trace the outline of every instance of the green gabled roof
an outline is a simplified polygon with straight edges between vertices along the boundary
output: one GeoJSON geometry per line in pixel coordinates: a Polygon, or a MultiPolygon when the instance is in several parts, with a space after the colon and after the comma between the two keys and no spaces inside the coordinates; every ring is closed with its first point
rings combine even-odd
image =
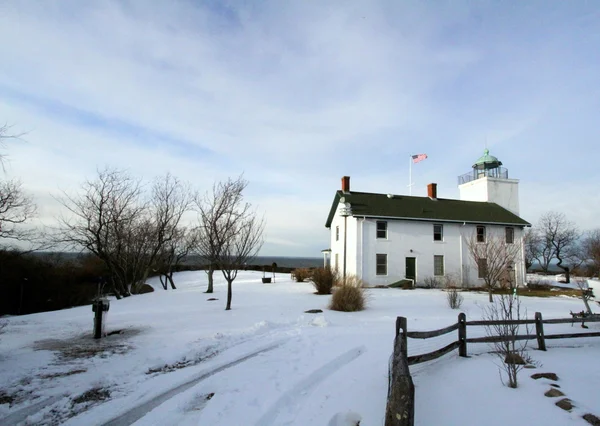
{"type": "Polygon", "coordinates": [[[427,197],[419,197],[399,195],[395,195],[391,198],[384,194],[357,192],[342,193],[342,191],[337,191],[326,222],[326,228],[330,227],[340,199],[343,195],[346,203],[351,203],[352,216],[367,217],[398,218],[398,219],[477,223],[492,224],[505,224],[519,226],[531,226],[531,224],[504,208],[495,203],[457,200],[451,199],[431,199],[427,197]]]}

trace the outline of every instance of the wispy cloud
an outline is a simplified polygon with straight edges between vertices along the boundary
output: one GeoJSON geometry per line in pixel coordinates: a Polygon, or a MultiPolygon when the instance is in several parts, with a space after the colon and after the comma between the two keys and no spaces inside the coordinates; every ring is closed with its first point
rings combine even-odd
{"type": "MultiPolygon", "coordinates": [[[[584,165],[600,154],[597,104],[600,34],[597,26],[600,5],[558,2],[507,4],[452,2],[444,5],[421,2],[193,2],[189,1],[23,2],[12,0],[0,3],[0,37],[7,42],[0,43],[0,119],[29,132],[26,144],[11,146],[11,173],[19,176],[40,197],[62,188],[74,189],[99,166],[112,164],[149,179],[168,170],[206,190],[214,180],[243,173],[250,181],[249,196],[268,220],[266,254],[317,255],[329,239],[323,225],[341,174],[351,174],[353,187],[367,191],[406,192],[409,153],[426,152],[431,157],[414,172],[422,194],[427,181],[439,182],[441,196],[457,196],[455,176],[467,171],[486,143],[522,183],[522,216],[534,222],[542,199],[547,209],[564,206],[529,189],[541,182],[560,182],[560,188],[573,193],[584,180],[598,179],[598,172],[584,165]]],[[[45,221],[58,208],[44,197],[45,221]]],[[[580,215],[581,227],[597,226],[585,215],[580,215]]]]}

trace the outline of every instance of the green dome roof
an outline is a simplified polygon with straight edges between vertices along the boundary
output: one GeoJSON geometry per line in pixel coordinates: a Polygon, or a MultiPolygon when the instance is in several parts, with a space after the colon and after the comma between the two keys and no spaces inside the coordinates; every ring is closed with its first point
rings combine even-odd
{"type": "Polygon", "coordinates": [[[502,162],[498,160],[498,158],[489,154],[489,150],[486,148],[484,151],[484,155],[478,159],[472,167],[475,169],[487,169],[496,168],[502,165],[502,162]]]}

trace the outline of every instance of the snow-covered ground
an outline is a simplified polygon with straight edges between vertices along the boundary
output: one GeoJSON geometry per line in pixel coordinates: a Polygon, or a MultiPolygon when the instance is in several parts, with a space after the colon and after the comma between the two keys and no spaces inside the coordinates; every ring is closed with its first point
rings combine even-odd
{"type": "MultiPolygon", "coordinates": [[[[316,296],[310,283],[293,283],[287,275],[278,275],[276,284],[261,284],[261,273],[242,272],[234,283],[233,310],[225,311],[225,285],[218,272],[214,295],[205,295],[206,277],[205,272],[186,272],[175,275],[177,290],[164,291],[153,281],[156,292],[111,302],[107,331],[123,331],[96,342],[91,337],[93,313],[90,306],[11,318],[0,339],[0,401],[14,401],[0,405],[0,424],[48,424],[93,425],[97,424],[178,425],[344,425],[361,420],[361,426],[383,425],[388,383],[388,365],[394,334],[395,316],[407,316],[410,330],[430,330],[455,323],[458,312],[447,307],[444,293],[439,290],[369,289],[369,309],[356,313],[343,313],[326,310],[330,296],[316,296]],[[320,314],[303,313],[309,309],[324,309],[320,314]]],[[[590,412],[600,417],[600,367],[600,338],[547,341],[548,352],[532,350],[530,354],[541,364],[536,370],[523,370],[517,391],[501,385],[495,359],[486,344],[469,345],[470,358],[459,358],[455,353],[411,368],[416,388],[416,425],[503,425],[507,424],[586,425],[580,415],[590,412]],[[528,377],[534,372],[555,372],[561,389],[576,405],[570,414],[555,406],[556,399],[544,397],[550,381],[528,377]]],[[[530,315],[540,310],[546,318],[567,317],[569,312],[584,309],[581,300],[559,296],[555,298],[521,298],[530,315]]],[[[466,292],[462,310],[469,319],[481,319],[488,295],[466,292]]],[[[409,355],[436,350],[457,336],[449,335],[437,339],[409,340],[409,355]]],[[[567,324],[546,327],[546,334],[585,331],[567,324]]],[[[600,323],[592,323],[588,331],[600,331],[600,323]]],[[[485,332],[469,327],[471,337],[485,332]]]]}

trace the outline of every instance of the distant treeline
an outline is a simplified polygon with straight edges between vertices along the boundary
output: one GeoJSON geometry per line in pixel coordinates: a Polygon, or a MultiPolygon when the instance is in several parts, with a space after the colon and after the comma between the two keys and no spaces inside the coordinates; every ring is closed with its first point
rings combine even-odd
{"type": "MultiPolygon", "coordinates": [[[[0,250],[0,290],[3,296],[0,300],[0,315],[17,315],[56,310],[88,304],[96,297],[101,279],[106,276],[107,272],[103,262],[93,255],[80,253],[64,252],[35,252],[27,254],[12,251],[0,250]]],[[[272,272],[274,263],[276,264],[275,273],[288,273],[298,267],[316,267],[322,265],[322,260],[317,258],[270,257],[260,256],[244,269],[248,270],[272,272]]],[[[201,270],[207,267],[206,261],[199,256],[190,256],[176,270],[201,270]]]]}
{"type": "MultiPolygon", "coordinates": [[[[323,259],[316,257],[297,257],[275,256],[256,256],[248,265],[271,265],[275,263],[279,266],[284,268],[315,267],[323,266],[323,259]]],[[[54,261],[75,261],[86,256],[84,253],[70,252],[47,252],[42,251],[32,253],[32,256],[44,258],[50,258],[54,261]]],[[[194,266],[198,267],[206,264],[206,260],[200,256],[193,255],[185,257],[182,263],[186,265],[194,266]]]]}

